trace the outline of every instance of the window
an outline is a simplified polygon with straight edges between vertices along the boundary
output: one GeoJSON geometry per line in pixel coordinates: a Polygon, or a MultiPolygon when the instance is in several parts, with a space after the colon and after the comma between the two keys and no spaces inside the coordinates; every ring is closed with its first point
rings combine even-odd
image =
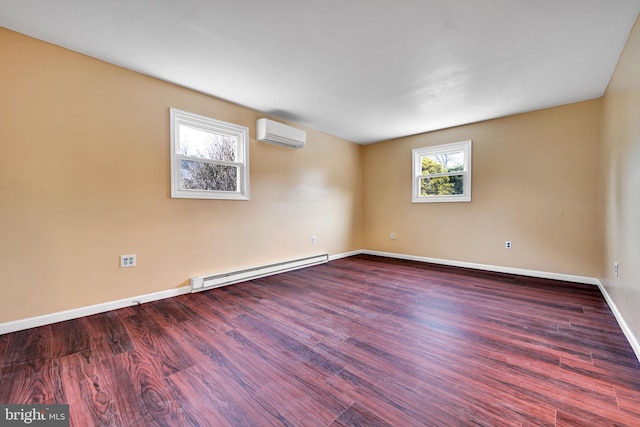
{"type": "Polygon", "coordinates": [[[413,150],[413,169],[412,199],[413,203],[432,202],[466,202],[471,201],[471,140],[457,143],[427,147],[413,150]]]}
{"type": "Polygon", "coordinates": [[[247,127],[225,122],[170,108],[171,140],[171,198],[226,199],[249,200],[249,132],[247,127]]]}

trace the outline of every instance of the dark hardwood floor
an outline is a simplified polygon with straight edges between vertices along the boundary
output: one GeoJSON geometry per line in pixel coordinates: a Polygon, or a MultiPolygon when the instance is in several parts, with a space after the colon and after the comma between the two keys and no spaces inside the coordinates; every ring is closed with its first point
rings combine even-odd
{"type": "Polygon", "coordinates": [[[640,365],[598,289],[592,286],[460,269],[362,255],[206,292],[183,296],[0,336],[0,403],[69,403],[72,426],[612,426],[640,426],[640,365]]]}

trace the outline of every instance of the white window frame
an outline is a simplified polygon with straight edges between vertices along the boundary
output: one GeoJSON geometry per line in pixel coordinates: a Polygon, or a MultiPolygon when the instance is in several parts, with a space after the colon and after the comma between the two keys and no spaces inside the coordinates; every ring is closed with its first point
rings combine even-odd
{"type": "Polygon", "coordinates": [[[243,200],[249,200],[249,127],[242,126],[179,110],[174,108],[170,108],[171,162],[171,198],[178,198],[243,200]],[[236,162],[221,161],[187,156],[179,153],[180,139],[180,128],[181,124],[211,133],[227,135],[238,139],[236,162]],[[225,191],[184,189],[180,187],[181,169],[181,160],[190,160],[207,163],[234,166],[238,167],[238,191],[225,191]]]}
{"type": "Polygon", "coordinates": [[[412,203],[455,202],[471,202],[471,175],[472,153],[472,140],[421,148],[412,150],[412,203]],[[459,195],[425,196],[420,196],[420,179],[426,177],[452,176],[455,175],[463,175],[463,194],[459,195]],[[422,174],[422,157],[427,156],[449,153],[462,150],[464,154],[464,170],[439,174],[422,174]]]}

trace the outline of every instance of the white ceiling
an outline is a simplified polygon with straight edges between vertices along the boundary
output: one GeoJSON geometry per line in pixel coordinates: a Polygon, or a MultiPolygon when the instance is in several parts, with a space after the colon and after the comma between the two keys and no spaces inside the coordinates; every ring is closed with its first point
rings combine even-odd
{"type": "Polygon", "coordinates": [[[603,94],[632,27],[640,11],[640,0],[171,0],[0,0],[0,26],[77,51],[130,69],[219,97],[308,127],[363,144],[599,97],[603,94]]]}

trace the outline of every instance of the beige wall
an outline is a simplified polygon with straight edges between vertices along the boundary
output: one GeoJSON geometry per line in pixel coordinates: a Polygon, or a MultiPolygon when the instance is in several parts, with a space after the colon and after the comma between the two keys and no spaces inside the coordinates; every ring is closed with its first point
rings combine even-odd
{"type": "Polygon", "coordinates": [[[635,336],[636,340],[640,339],[640,21],[636,23],[603,98],[603,123],[601,153],[601,177],[600,210],[603,228],[603,256],[604,260],[601,280],[635,336]],[[619,262],[619,277],[613,275],[613,262],[619,262]]]}
{"type": "Polygon", "coordinates": [[[367,249],[458,261],[591,277],[598,275],[599,255],[597,237],[598,152],[601,107],[600,99],[398,139],[367,146],[364,150],[365,213],[364,245],[367,249]],[[428,203],[412,204],[411,199],[411,149],[440,144],[469,140],[473,140],[472,185],[472,203],[428,203]],[[514,242],[511,250],[505,250],[505,240],[514,242]],[[396,234],[396,240],[389,240],[390,231],[396,234]]]}
{"type": "Polygon", "coordinates": [[[257,112],[83,56],[0,28],[0,323],[188,285],[191,276],[321,253],[335,254],[362,248],[362,146],[309,130],[307,147],[302,150],[289,150],[250,140],[251,201],[184,200],[170,198],[169,159],[169,106],[249,127],[253,139],[257,112]],[[137,253],[137,268],[118,269],[119,254],[137,253]],[[318,235],[318,244],[311,245],[311,235],[318,235]]]}

